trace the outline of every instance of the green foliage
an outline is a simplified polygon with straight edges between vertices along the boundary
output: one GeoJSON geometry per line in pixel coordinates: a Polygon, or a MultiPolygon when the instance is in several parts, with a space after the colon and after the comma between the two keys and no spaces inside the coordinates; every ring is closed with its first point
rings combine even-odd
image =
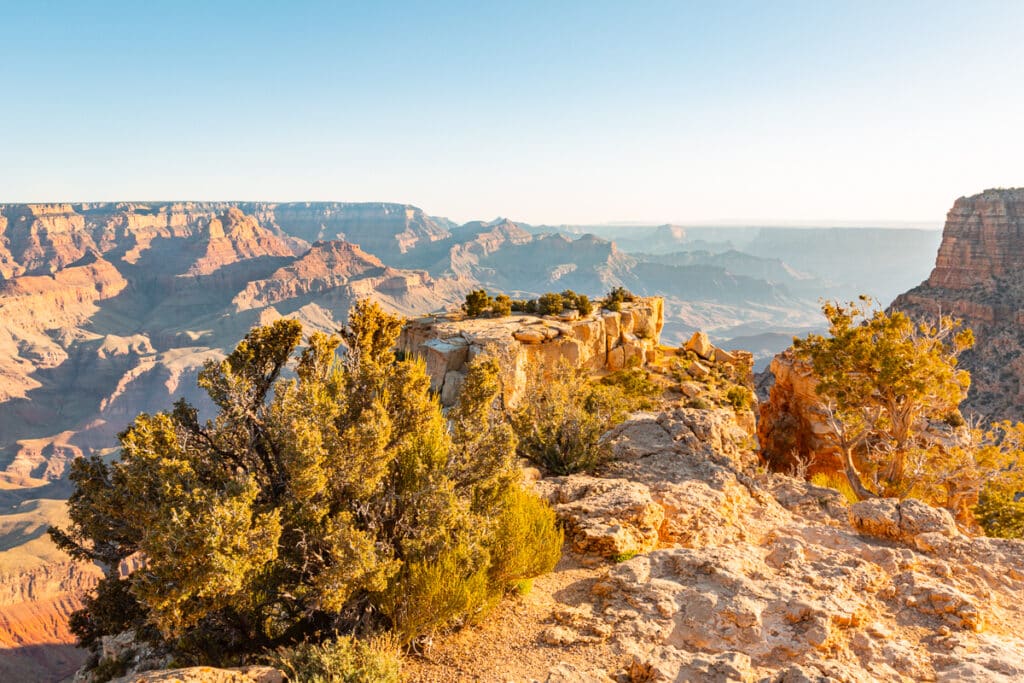
{"type": "Polygon", "coordinates": [[[560,559],[563,536],[554,512],[548,504],[536,495],[520,487],[513,487],[506,492],[497,526],[498,530],[490,547],[492,556],[491,580],[501,585],[518,586],[533,577],[550,572],[560,559]]]}
{"type": "Polygon", "coordinates": [[[998,487],[993,487],[982,492],[978,504],[974,509],[976,518],[987,536],[991,537],[1024,539],[1024,501],[1015,499],[1015,493],[998,487]]]}
{"type": "Polygon", "coordinates": [[[619,389],[627,403],[627,411],[653,409],[656,404],[656,399],[662,392],[661,388],[652,380],[649,372],[639,367],[632,367],[617,371],[601,379],[601,384],[619,389]]]}
{"type": "Polygon", "coordinates": [[[622,286],[618,286],[609,291],[605,297],[603,303],[604,308],[613,311],[621,311],[621,303],[634,301],[635,297],[629,290],[622,286]]]}
{"type": "Polygon", "coordinates": [[[481,315],[492,306],[493,301],[486,291],[481,289],[472,291],[467,295],[463,305],[463,309],[468,317],[477,317],[481,315]]]}
{"type": "Polygon", "coordinates": [[[357,303],[340,338],[314,333],[299,354],[300,323],[284,320],[253,330],[224,361],[207,363],[198,378],[219,411],[213,419],[201,423],[195,408],[181,401],[170,412],[139,415],[121,437],[121,460],[108,465],[98,458],[77,460],[70,476],[76,488],[69,501],[70,528],[51,531],[55,541],[77,559],[101,562],[108,575],[71,620],[82,645],[96,647],[100,638],[133,627],[143,637],[173,646],[182,659],[199,663],[234,661],[247,654],[344,633],[392,630],[404,641],[474,618],[517,582],[549,568],[561,545],[545,525],[550,511],[533,507],[532,538],[523,538],[515,437],[500,408],[498,369],[495,360],[480,356],[471,364],[459,405],[445,418],[429,389],[429,379],[421,360],[397,360],[392,350],[403,322],[366,301],[357,303]],[[116,567],[137,552],[147,558],[144,567],[121,580],[116,567]],[[295,378],[279,377],[291,358],[295,378]],[[335,351],[343,341],[348,351],[341,361],[335,351]]]}
{"type": "Polygon", "coordinates": [[[493,315],[500,317],[509,316],[512,310],[512,300],[506,294],[499,294],[494,300],[491,308],[493,315]]]}
{"type": "Polygon", "coordinates": [[[593,310],[593,305],[587,295],[577,295],[575,308],[578,310],[581,317],[586,317],[592,314],[593,310]]]}
{"type": "Polygon", "coordinates": [[[628,403],[618,388],[589,382],[584,371],[563,362],[554,367],[539,365],[531,369],[523,402],[513,416],[513,422],[519,441],[519,454],[553,473],[560,475],[583,471],[591,471],[610,457],[610,448],[600,438],[606,431],[624,418],[628,410],[628,403]]]}
{"type": "Polygon", "coordinates": [[[290,648],[283,648],[267,657],[268,663],[284,672],[289,681],[300,681],[304,683],[397,683],[401,681],[401,657],[399,645],[394,638],[378,637],[362,640],[344,636],[320,643],[305,642],[290,648]]]}
{"type": "Polygon", "coordinates": [[[620,563],[625,562],[637,556],[638,553],[635,551],[628,551],[626,552],[620,553],[612,555],[611,558],[612,562],[616,563],[620,563]]]}
{"type": "Polygon", "coordinates": [[[935,325],[916,324],[903,313],[871,310],[872,301],[866,296],[856,303],[825,302],[821,308],[829,324],[829,336],[813,335],[793,341],[797,356],[810,362],[818,382],[816,389],[833,424],[831,437],[843,455],[850,484],[860,499],[874,495],[907,496],[914,485],[913,469],[906,466],[918,444],[917,426],[923,418],[939,419],[953,411],[965,396],[971,380],[967,372],[957,368],[957,355],[974,343],[971,331],[962,329],[959,322],[943,316],[935,325]],[[859,467],[867,466],[875,491],[868,488],[859,467]]]}
{"type": "Polygon", "coordinates": [[[565,307],[565,302],[560,294],[552,293],[547,293],[537,298],[537,313],[540,315],[556,315],[561,313],[565,307]]]}
{"type": "Polygon", "coordinates": [[[688,401],[686,405],[690,408],[701,410],[709,410],[713,408],[713,405],[702,397],[697,397],[688,401]]]}
{"type": "Polygon", "coordinates": [[[726,401],[736,410],[746,410],[753,404],[753,394],[748,388],[738,385],[734,385],[727,390],[726,395],[726,401]]]}

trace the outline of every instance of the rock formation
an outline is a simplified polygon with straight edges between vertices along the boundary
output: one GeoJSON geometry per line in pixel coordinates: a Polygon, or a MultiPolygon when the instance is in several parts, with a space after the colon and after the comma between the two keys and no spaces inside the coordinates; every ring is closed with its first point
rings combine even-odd
{"type": "Polygon", "coordinates": [[[820,407],[820,398],[815,390],[817,381],[809,364],[796,358],[790,349],[774,357],[768,370],[774,377],[767,399],[761,402],[757,434],[761,450],[761,457],[773,471],[790,472],[806,467],[809,474],[819,471],[839,472],[843,470],[842,456],[835,444],[828,436],[831,432],[826,415],[820,407]]]}
{"type": "Polygon", "coordinates": [[[961,365],[972,372],[972,387],[963,407],[970,412],[994,419],[1024,420],[1024,296],[1024,189],[997,189],[958,199],[948,214],[934,270],[925,282],[897,298],[891,306],[924,320],[943,314],[960,318],[975,331],[976,346],[961,357],[961,365]]]}
{"type": "MultiPolygon", "coordinates": [[[[1024,542],[964,536],[947,513],[915,501],[880,499],[849,505],[839,493],[785,475],[757,473],[750,430],[728,409],[702,410],[669,403],[657,411],[636,414],[609,434],[617,458],[598,474],[543,478],[532,485],[553,504],[566,529],[567,555],[553,576],[536,578],[532,593],[485,624],[437,645],[429,661],[451,662],[446,650],[462,653],[458,670],[479,681],[531,680],[567,683],[626,681],[900,681],[939,680],[1008,681],[1024,677],[1024,640],[1019,627],[1024,617],[1024,542]]],[[[436,680],[438,669],[427,661],[411,662],[411,681],[436,680]]]]}
{"type": "Polygon", "coordinates": [[[399,340],[399,351],[424,358],[433,390],[439,392],[443,406],[453,405],[465,376],[468,362],[486,349],[500,357],[504,377],[504,400],[510,407],[518,402],[526,385],[528,367],[551,366],[563,360],[575,367],[613,371],[632,365],[642,365],[653,358],[664,323],[663,304],[661,298],[653,297],[624,304],[621,313],[599,310],[584,319],[564,319],[516,314],[502,318],[464,319],[424,318],[413,321],[404,328],[399,340]]]}

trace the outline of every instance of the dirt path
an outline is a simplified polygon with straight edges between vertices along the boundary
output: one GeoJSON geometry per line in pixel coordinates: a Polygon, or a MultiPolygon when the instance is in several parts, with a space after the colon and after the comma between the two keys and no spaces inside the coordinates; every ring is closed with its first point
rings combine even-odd
{"type": "Polygon", "coordinates": [[[436,683],[456,681],[470,681],[484,683],[522,683],[545,680],[551,667],[564,663],[588,670],[598,665],[609,670],[621,669],[625,662],[618,662],[604,639],[595,636],[591,641],[566,645],[548,644],[553,630],[557,632],[559,620],[566,618],[565,610],[587,602],[592,584],[605,572],[604,568],[586,569],[567,548],[554,572],[535,579],[533,589],[525,596],[507,598],[478,624],[436,640],[431,648],[421,655],[408,657],[403,668],[408,680],[415,683],[436,683]]]}

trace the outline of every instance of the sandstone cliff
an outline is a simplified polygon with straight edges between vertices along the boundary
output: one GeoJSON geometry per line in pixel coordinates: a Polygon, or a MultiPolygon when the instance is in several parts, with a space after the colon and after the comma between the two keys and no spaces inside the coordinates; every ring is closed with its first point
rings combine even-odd
{"type": "Polygon", "coordinates": [[[569,315],[563,319],[516,314],[503,318],[462,320],[439,318],[425,318],[413,321],[404,328],[399,340],[399,351],[424,358],[433,389],[439,393],[443,405],[449,406],[455,403],[470,360],[486,349],[500,357],[504,378],[505,405],[514,406],[521,397],[530,367],[551,366],[561,361],[592,370],[617,370],[630,365],[642,365],[653,359],[664,323],[663,301],[654,297],[625,304],[621,312],[599,311],[581,320],[569,315]]]}
{"type": "Polygon", "coordinates": [[[996,419],[1024,420],[1024,296],[1024,189],[1000,189],[958,199],[948,214],[934,270],[925,282],[897,298],[891,306],[924,320],[940,314],[961,318],[975,332],[976,346],[961,357],[961,364],[972,373],[972,387],[963,407],[969,412],[996,419]]]}

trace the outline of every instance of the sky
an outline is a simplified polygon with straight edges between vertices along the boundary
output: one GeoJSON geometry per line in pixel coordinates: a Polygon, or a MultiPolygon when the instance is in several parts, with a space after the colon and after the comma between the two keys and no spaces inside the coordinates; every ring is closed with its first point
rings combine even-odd
{"type": "Polygon", "coordinates": [[[955,199],[987,188],[1024,186],[1024,2],[775,1],[745,2],[528,2],[230,2],[226,1],[66,2],[0,0],[0,202],[145,200],[388,201],[410,203],[459,221],[504,216],[533,223],[676,222],[681,223],[832,222],[878,224],[918,220],[938,227],[955,199]]]}

